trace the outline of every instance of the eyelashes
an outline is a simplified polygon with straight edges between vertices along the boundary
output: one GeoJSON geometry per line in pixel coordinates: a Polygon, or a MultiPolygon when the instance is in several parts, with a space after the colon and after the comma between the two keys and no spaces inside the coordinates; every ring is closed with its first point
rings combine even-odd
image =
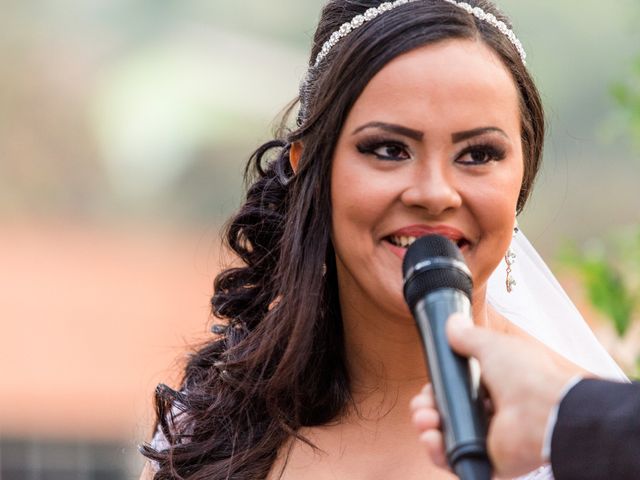
{"type": "MultiPolygon", "coordinates": [[[[358,143],[356,147],[361,154],[372,155],[379,160],[386,161],[401,161],[410,159],[412,156],[410,148],[404,142],[393,139],[385,138],[370,138],[358,143]]],[[[471,142],[456,155],[455,160],[457,163],[465,165],[483,165],[495,161],[503,160],[507,154],[506,149],[491,142],[484,141],[477,143],[471,142]]]]}
{"type": "Polygon", "coordinates": [[[357,150],[363,154],[375,155],[379,160],[394,161],[406,160],[411,158],[408,147],[403,143],[398,141],[386,139],[373,138],[363,141],[357,145],[357,150]]]}
{"type": "Polygon", "coordinates": [[[463,164],[474,165],[480,165],[488,163],[492,161],[498,161],[503,160],[506,156],[506,152],[504,148],[500,148],[490,144],[482,143],[481,144],[471,145],[467,146],[458,156],[458,162],[463,164]],[[470,160],[462,160],[466,158],[470,160]]]}

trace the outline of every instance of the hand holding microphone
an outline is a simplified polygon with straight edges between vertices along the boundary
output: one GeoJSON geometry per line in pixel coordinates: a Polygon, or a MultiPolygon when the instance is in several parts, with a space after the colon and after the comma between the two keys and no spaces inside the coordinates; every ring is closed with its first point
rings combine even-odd
{"type": "MultiPolygon", "coordinates": [[[[477,358],[482,368],[483,382],[489,392],[495,412],[491,420],[487,440],[488,452],[497,475],[501,477],[512,478],[534,470],[549,459],[543,455],[543,442],[549,439],[548,422],[551,411],[557,405],[572,378],[580,375],[589,376],[585,371],[558,356],[536,341],[492,331],[485,328],[468,325],[461,316],[455,315],[447,321],[446,332],[452,348],[462,355],[477,358]]],[[[441,467],[446,467],[440,416],[431,388],[427,387],[423,392],[415,397],[411,404],[414,425],[423,433],[421,437],[433,461],[441,467]]]]}
{"type": "Polygon", "coordinates": [[[471,280],[469,272],[457,247],[444,237],[432,236],[418,239],[408,250],[404,261],[405,297],[418,324],[427,356],[432,385],[412,401],[413,421],[420,431],[434,462],[445,469],[447,465],[462,479],[491,478],[490,457],[497,476],[513,477],[532,471],[545,462],[543,448],[550,411],[558,404],[570,379],[587,373],[534,340],[496,332],[469,324],[470,312],[471,280]],[[482,369],[483,383],[487,388],[495,410],[487,438],[485,413],[469,378],[468,356],[477,359],[482,369]]]}

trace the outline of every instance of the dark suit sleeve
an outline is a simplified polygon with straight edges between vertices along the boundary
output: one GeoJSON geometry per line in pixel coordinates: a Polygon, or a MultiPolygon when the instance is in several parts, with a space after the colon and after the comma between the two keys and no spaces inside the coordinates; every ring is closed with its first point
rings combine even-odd
{"type": "Polygon", "coordinates": [[[640,480],[640,383],[627,384],[588,379],[580,382],[572,388],[560,403],[557,420],[552,436],[551,449],[551,460],[553,472],[556,480],[640,480]]]}

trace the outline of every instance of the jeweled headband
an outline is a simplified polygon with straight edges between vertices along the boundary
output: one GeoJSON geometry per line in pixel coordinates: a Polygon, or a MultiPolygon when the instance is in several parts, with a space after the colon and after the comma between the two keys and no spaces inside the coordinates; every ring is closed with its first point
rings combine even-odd
{"type": "MultiPolygon", "coordinates": [[[[355,16],[352,20],[341,25],[339,29],[335,31],[323,45],[314,62],[314,68],[317,68],[333,47],[344,37],[367,22],[372,20],[380,15],[397,7],[408,3],[412,3],[421,0],[396,0],[393,2],[385,2],[376,7],[370,8],[362,14],[355,16]]],[[[522,44],[512,30],[502,21],[496,18],[494,14],[488,13],[478,7],[473,7],[469,4],[465,2],[458,2],[454,0],[442,0],[464,10],[478,19],[487,23],[498,29],[514,46],[518,52],[524,65],[526,65],[526,53],[522,44]]]]}
{"type": "MultiPolygon", "coordinates": [[[[301,84],[301,99],[304,98],[305,91],[309,88],[309,84],[312,79],[312,71],[318,68],[334,46],[343,38],[347,36],[353,31],[384,13],[404,4],[416,2],[422,0],[395,0],[395,1],[382,3],[377,7],[370,8],[363,13],[356,16],[350,21],[343,24],[336,31],[332,33],[327,41],[323,45],[320,51],[317,55],[313,65],[307,73],[301,84]]],[[[458,2],[454,0],[441,0],[464,10],[478,19],[485,22],[499,30],[515,47],[524,65],[526,65],[526,53],[522,44],[513,31],[502,21],[497,18],[494,14],[485,12],[481,7],[474,7],[465,2],[458,2]]],[[[304,104],[299,116],[304,118],[304,104]]]]}

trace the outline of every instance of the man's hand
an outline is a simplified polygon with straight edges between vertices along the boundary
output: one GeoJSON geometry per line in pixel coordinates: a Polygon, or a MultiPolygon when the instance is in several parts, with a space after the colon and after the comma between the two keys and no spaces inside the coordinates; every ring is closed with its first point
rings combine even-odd
{"type": "MultiPolygon", "coordinates": [[[[498,476],[514,477],[532,471],[547,461],[542,456],[542,448],[549,415],[553,407],[559,403],[564,388],[572,378],[585,372],[536,341],[496,332],[484,328],[471,326],[460,317],[455,315],[448,320],[447,332],[452,348],[461,355],[476,358],[480,363],[483,383],[490,395],[494,412],[487,438],[489,454],[498,476]]],[[[440,427],[440,418],[431,387],[427,387],[412,400],[413,422],[420,433],[420,440],[424,442],[433,461],[440,466],[447,467],[443,437],[440,427]]]]}

